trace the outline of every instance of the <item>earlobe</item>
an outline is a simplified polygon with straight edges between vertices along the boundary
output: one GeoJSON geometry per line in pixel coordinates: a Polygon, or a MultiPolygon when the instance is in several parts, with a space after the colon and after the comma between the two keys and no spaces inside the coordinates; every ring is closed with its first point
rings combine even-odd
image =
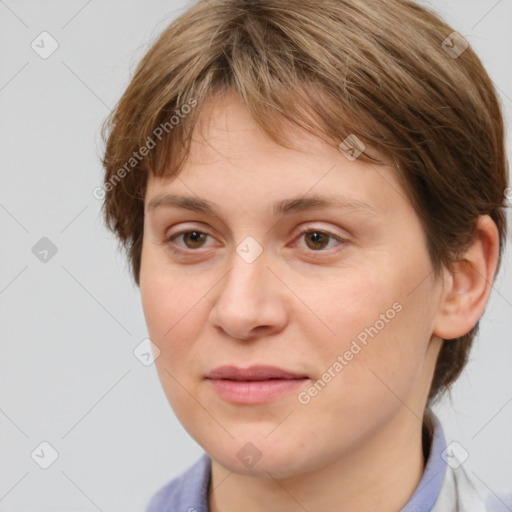
{"type": "Polygon", "coordinates": [[[434,334],[446,340],[458,338],[468,333],[477,323],[484,312],[489,298],[496,272],[499,255],[499,235],[495,222],[487,215],[478,217],[472,241],[463,256],[453,266],[453,270],[445,281],[445,288],[435,325],[434,334]]]}

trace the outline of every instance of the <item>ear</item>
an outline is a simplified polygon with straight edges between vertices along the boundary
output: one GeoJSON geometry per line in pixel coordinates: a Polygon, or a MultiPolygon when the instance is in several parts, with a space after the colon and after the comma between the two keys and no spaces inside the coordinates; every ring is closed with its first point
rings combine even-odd
{"type": "Polygon", "coordinates": [[[478,217],[471,244],[460,260],[455,263],[452,272],[445,271],[444,290],[434,328],[434,334],[444,339],[448,340],[460,337],[468,333],[477,323],[484,312],[489,298],[499,259],[499,234],[495,222],[487,215],[478,217]]]}

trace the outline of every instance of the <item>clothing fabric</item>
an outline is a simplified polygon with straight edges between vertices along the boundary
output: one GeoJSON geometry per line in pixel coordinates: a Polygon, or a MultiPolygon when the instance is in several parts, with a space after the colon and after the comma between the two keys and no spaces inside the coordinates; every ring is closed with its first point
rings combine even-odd
{"type": "MultiPolygon", "coordinates": [[[[463,451],[460,446],[451,444],[447,447],[443,430],[438,418],[431,413],[433,432],[427,461],[423,475],[414,493],[400,512],[512,512],[512,494],[505,496],[498,496],[489,491],[483,483],[470,476],[470,472],[464,468],[463,451]]],[[[164,486],[153,496],[145,512],[209,512],[208,501],[208,490],[210,482],[211,459],[204,453],[199,460],[180,476],[164,486]]]]}

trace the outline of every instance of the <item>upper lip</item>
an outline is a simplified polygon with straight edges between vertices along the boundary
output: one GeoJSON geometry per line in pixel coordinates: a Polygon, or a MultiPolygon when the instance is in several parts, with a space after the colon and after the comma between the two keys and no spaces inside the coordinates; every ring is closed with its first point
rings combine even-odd
{"type": "Polygon", "coordinates": [[[206,376],[207,379],[222,379],[244,381],[253,381],[273,379],[298,379],[307,378],[307,375],[288,371],[277,367],[265,365],[258,365],[247,368],[242,368],[234,366],[224,366],[218,367],[211,371],[206,376]]]}

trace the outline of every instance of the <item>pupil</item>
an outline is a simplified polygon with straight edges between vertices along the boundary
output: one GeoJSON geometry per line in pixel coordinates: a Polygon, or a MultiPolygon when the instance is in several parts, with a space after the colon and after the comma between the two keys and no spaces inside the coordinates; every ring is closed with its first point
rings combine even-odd
{"type": "Polygon", "coordinates": [[[204,238],[204,235],[199,232],[194,231],[187,233],[188,242],[190,246],[195,247],[196,247],[201,244],[204,238]]]}
{"type": "Polygon", "coordinates": [[[325,234],[320,232],[312,232],[310,235],[310,242],[312,246],[311,248],[313,248],[318,249],[320,244],[320,248],[324,247],[325,245],[325,234]]]}

